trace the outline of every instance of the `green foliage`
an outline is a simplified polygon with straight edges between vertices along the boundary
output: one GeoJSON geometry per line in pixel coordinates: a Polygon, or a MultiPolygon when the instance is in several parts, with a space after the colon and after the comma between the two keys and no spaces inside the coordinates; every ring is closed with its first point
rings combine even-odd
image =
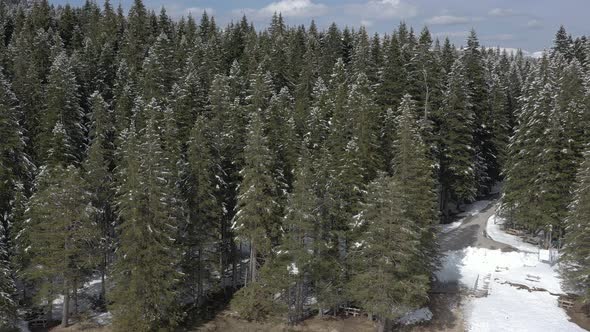
{"type": "Polygon", "coordinates": [[[272,314],[276,313],[277,307],[271,299],[273,294],[262,284],[255,282],[244,287],[235,293],[231,303],[231,309],[237,312],[240,318],[250,321],[263,321],[269,318],[272,314]]]}
{"type": "Polygon", "coordinates": [[[187,150],[186,171],[186,177],[183,182],[185,196],[189,198],[187,204],[189,220],[183,232],[182,242],[185,247],[185,253],[183,259],[183,265],[191,295],[196,299],[201,299],[204,295],[204,285],[216,285],[216,281],[212,277],[212,271],[220,268],[217,263],[219,258],[213,248],[216,244],[221,228],[221,219],[222,211],[216,197],[215,180],[215,165],[211,151],[210,133],[206,129],[207,124],[203,117],[198,117],[192,129],[187,150]]]}
{"type": "Polygon", "coordinates": [[[26,216],[31,219],[26,230],[29,234],[31,263],[26,274],[32,280],[37,280],[44,285],[43,290],[38,296],[46,300],[52,300],[60,293],[67,296],[72,289],[75,281],[81,281],[88,275],[88,271],[96,266],[96,258],[92,253],[91,249],[96,245],[97,233],[96,225],[91,222],[92,209],[89,205],[90,198],[78,169],[72,166],[65,168],[58,166],[42,168],[36,180],[35,192],[30,200],[26,216]]]}
{"type": "Polygon", "coordinates": [[[570,204],[565,226],[566,234],[564,241],[565,243],[561,258],[561,264],[566,283],[573,291],[581,293],[585,304],[590,300],[590,263],[588,259],[588,254],[590,251],[590,160],[590,153],[586,152],[584,160],[577,175],[577,182],[575,188],[573,202],[570,204]]]}
{"type": "Polygon", "coordinates": [[[46,96],[47,102],[45,111],[42,117],[42,131],[38,139],[40,143],[40,150],[38,154],[42,157],[44,161],[49,161],[53,164],[69,165],[77,163],[81,160],[85,136],[85,130],[82,123],[83,111],[80,105],[80,97],[78,91],[78,84],[72,66],[72,62],[64,50],[57,55],[52,65],[49,76],[46,96]]]}
{"type": "Polygon", "coordinates": [[[368,187],[366,200],[358,226],[362,229],[359,241],[353,246],[357,248],[352,252],[353,270],[351,279],[347,286],[351,298],[363,308],[368,311],[386,319],[394,319],[422,305],[427,299],[429,274],[424,271],[420,271],[420,266],[415,264],[417,258],[420,254],[420,236],[416,229],[415,221],[411,220],[404,214],[403,199],[404,193],[399,190],[399,185],[395,179],[382,175],[368,187]]]}
{"type": "Polygon", "coordinates": [[[115,329],[123,331],[136,330],[144,331],[158,329],[173,328],[178,322],[180,317],[177,311],[178,287],[182,277],[178,269],[180,256],[177,242],[178,228],[182,225],[184,212],[179,202],[174,181],[169,172],[156,125],[157,110],[153,105],[147,109],[149,118],[145,127],[138,136],[132,127],[125,137],[125,144],[120,151],[124,156],[118,179],[119,184],[118,193],[119,219],[118,231],[119,243],[113,276],[114,288],[110,296],[114,303],[112,308],[115,329]]]}
{"type": "Polygon", "coordinates": [[[401,207],[404,218],[413,224],[419,238],[419,254],[417,260],[416,268],[426,274],[434,271],[438,251],[436,237],[437,231],[435,227],[438,221],[438,201],[435,177],[433,173],[433,162],[430,158],[429,152],[420,133],[419,123],[414,120],[415,105],[410,95],[405,95],[399,107],[397,123],[396,138],[394,145],[395,156],[393,162],[393,179],[397,184],[397,190],[401,195],[398,203],[401,207]]]}
{"type": "MultiPolygon", "coordinates": [[[[453,65],[448,81],[440,116],[441,123],[439,129],[440,151],[440,182],[442,186],[442,199],[446,201],[450,199],[458,202],[474,200],[477,191],[475,173],[475,158],[473,126],[475,121],[470,97],[465,87],[464,67],[461,60],[457,60],[453,65]]],[[[445,204],[443,208],[443,213],[447,213],[445,204]]]]}
{"type": "MultiPolygon", "coordinates": [[[[434,39],[427,27],[418,34],[403,22],[390,34],[370,36],[366,29],[308,26],[288,26],[278,13],[267,29],[258,31],[246,17],[221,28],[209,14],[173,20],[163,8],[157,13],[146,8],[141,0],[134,0],[127,15],[106,0],[102,9],[91,0],[79,8],[68,5],[57,8],[45,1],[33,1],[27,10],[0,5],[0,219],[3,235],[1,260],[10,262],[9,272],[0,272],[1,294],[11,294],[11,277],[25,287],[18,295],[25,304],[33,296],[47,300],[78,286],[95,271],[106,277],[108,297],[117,331],[178,330],[183,319],[179,304],[201,306],[213,292],[224,290],[226,297],[245,284],[233,301],[245,319],[259,320],[279,314],[296,324],[311,310],[323,311],[353,302],[376,314],[383,324],[424,302],[436,260],[435,224],[441,209],[447,221],[465,204],[487,194],[494,183],[505,180],[503,210],[509,220],[535,232],[551,230],[554,240],[568,235],[568,265],[583,266],[584,238],[574,238],[584,210],[571,204],[573,184],[590,136],[587,87],[589,49],[586,37],[574,39],[562,28],[556,35],[554,51],[540,60],[481,47],[474,31],[462,49],[434,39]]],[[[582,273],[572,278],[580,289],[586,288],[582,273]]]]}
{"type": "Polygon", "coordinates": [[[272,161],[267,139],[263,132],[261,116],[257,113],[253,113],[249,124],[246,145],[244,152],[245,164],[240,174],[243,179],[240,185],[237,205],[238,209],[235,218],[234,228],[238,234],[250,243],[252,260],[249,271],[251,280],[256,281],[257,264],[256,259],[258,251],[263,254],[268,254],[274,241],[279,234],[279,217],[278,212],[280,208],[278,201],[278,186],[273,174],[272,161]]]}
{"type": "Polygon", "coordinates": [[[9,269],[10,265],[7,259],[8,254],[6,248],[6,244],[8,240],[7,236],[7,232],[4,226],[0,223],[0,330],[4,331],[14,327],[16,322],[17,312],[17,305],[14,296],[16,289],[11,270],[9,269]]]}

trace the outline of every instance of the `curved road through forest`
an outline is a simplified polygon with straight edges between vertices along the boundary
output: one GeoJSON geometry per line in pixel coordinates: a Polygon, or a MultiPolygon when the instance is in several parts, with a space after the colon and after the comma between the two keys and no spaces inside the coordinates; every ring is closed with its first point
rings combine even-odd
{"type": "Polygon", "coordinates": [[[485,236],[485,231],[488,218],[496,212],[498,199],[492,199],[487,207],[478,213],[472,216],[467,216],[463,221],[459,227],[446,233],[440,233],[439,236],[440,251],[443,253],[449,251],[460,250],[469,247],[475,247],[491,249],[499,249],[507,251],[516,250],[509,245],[497,242],[485,236]]]}

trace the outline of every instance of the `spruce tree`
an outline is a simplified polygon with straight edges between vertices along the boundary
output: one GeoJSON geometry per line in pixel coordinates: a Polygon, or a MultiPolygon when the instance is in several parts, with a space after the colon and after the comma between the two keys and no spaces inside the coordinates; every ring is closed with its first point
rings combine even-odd
{"type": "Polygon", "coordinates": [[[461,60],[456,60],[450,74],[444,96],[443,106],[440,113],[441,122],[438,135],[440,140],[440,176],[442,203],[441,209],[445,217],[449,215],[451,202],[459,203],[474,200],[477,191],[475,175],[475,152],[473,130],[474,116],[470,97],[465,87],[464,67],[461,60]]]}
{"type": "Polygon", "coordinates": [[[280,221],[277,214],[279,207],[278,201],[279,195],[277,182],[273,175],[272,162],[272,156],[268,147],[267,137],[263,133],[263,125],[261,117],[258,113],[252,113],[250,121],[244,155],[245,164],[240,173],[243,179],[240,184],[237,206],[238,210],[235,217],[234,228],[239,235],[248,242],[250,249],[250,257],[248,283],[256,283],[258,275],[259,256],[267,255],[272,247],[273,241],[279,234],[280,221]]]}
{"type": "Polygon", "coordinates": [[[78,84],[72,66],[72,61],[63,50],[56,58],[51,67],[48,83],[46,97],[47,102],[45,113],[42,118],[42,127],[43,129],[38,138],[40,150],[38,154],[46,161],[48,160],[49,150],[57,148],[50,146],[51,142],[52,133],[57,123],[61,124],[65,135],[64,140],[67,146],[62,162],[66,165],[80,162],[84,150],[85,140],[85,128],[82,121],[83,117],[83,111],[80,105],[80,97],[78,91],[78,84]]]}
{"type": "Polygon", "coordinates": [[[30,224],[27,230],[31,234],[27,237],[30,241],[31,263],[28,273],[31,279],[39,282],[41,287],[38,296],[48,302],[51,311],[51,304],[58,294],[63,294],[64,298],[63,305],[62,326],[67,327],[70,310],[70,295],[82,284],[87,272],[95,266],[95,256],[91,250],[95,246],[98,239],[96,232],[96,226],[90,221],[89,194],[85,189],[84,182],[77,169],[72,166],[65,168],[60,165],[56,165],[42,168],[36,180],[35,192],[31,198],[27,212],[30,224]]]}
{"type": "Polygon", "coordinates": [[[573,200],[570,205],[565,225],[566,234],[564,240],[564,246],[562,251],[561,262],[562,271],[567,284],[573,291],[580,292],[584,301],[590,300],[590,263],[588,260],[588,255],[590,240],[590,227],[589,223],[590,207],[590,153],[586,152],[584,161],[581,165],[577,176],[573,200]]]}
{"type": "Polygon", "coordinates": [[[364,180],[369,181],[373,179],[377,171],[382,169],[382,159],[378,151],[379,145],[378,109],[374,102],[374,95],[367,76],[364,74],[359,74],[352,86],[348,96],[347,113],[353,117],[352,137],[357,141],[358,147],[358,152],[361,156],[360,165],[364,180]]]}
{"type": "Polygon", "coordinates": [[[290,189],[293,181],[293,170],[295,166],[297,150],[295,121],[293,117],[292,104],[292,99],[287,89],[283,88],[278,94],[274,95],[270,100],[269,105],[265,113],[266,133],[268,139],[269,147],[275,157],[273,168],[276,171],[274,177],[280,181],[284,190],[290,189]]]}
{"type": "Polygon", "coordinates": [[[0,225],[8,226],[9,222],[8,217],[11,213],[12,203],[18,189],[17,185],[28,179],[33,166],[24,151],[25,147],[24,134],[20,124],[21,112],[18,101],[11,90],[11,86],[2,73],[0,68],[0,166],[0,202],[0,225]]]}
{"type": "Polygon", "coordinates": [[[114,187],[112,169],[113,160],[112,131],[112,124],[108,107],[100,94],[96,91],[91,98],[92,107],[90,133],[91,140],[86,159],[83,164],[84,176],[89,193],[91,203],[94,208],[92,218],[97,226],[100,233],[100,241],[99,245],[100,255],[99,269],[101,276],[101,288],[100,297],[102,301],[106,300],[106,281],[107,270],[113,258],[114,230],[113,223],[115,219],[114,210],[114,187]]]}
{"type": "Polygon", "coordinates": [[[368,187],[362,212],[358,219],[357,226],[361,230],[357,241],[352,245],[351,258],[354,267],[350,281],[346,286],[352,300],[365,310],[377,316],[379,324],[379,331],[389,330],[391,321],[419,307],[427,300],[429,274],[417,270],[416,260],[420,255],[420,235],[416,231],[414,222],[405,215],[403,206],[404,194],[398,190],[400,184],[395,180],[382,174],[368,187]]]}
{"type": "Polygon", "coordinates": [[[473,29],[468,37],[467,45],[461,58],[464,64],[464,70],[463,74],[470,99],[471,107],[473,114],[472,124],[473,128],[473,138],[472,145],[475,155],[475,160],[473,165],[477,191],[477,194],[486,194],[492,186],[498,179],[493,177],[492,174],[499,174],[499,170],[492,168],[497,167],[496,156],[493,150],[493,146],[491,139],[492,120],[488,103],[488,91],[485,82],[483,56],[477,36],[473,29]]]}
{"type": "Polygon", "coordinates": [[[544,132],[548,125],[548,116],[551,112],[550,104],[553,91],[547,90],[552,87],[547,83],[550,78],[548,71],[548,60],[545,56],[533,69],[523,89],[523,95],[514,134],[511,138],[508,153],[509,158],[506,167],[506,173],[505,196],[503,200],[503,212],[510,222],[522,225],[530,229],[534,229],[539,225],[537,221],[541,218],[537,203],[540,190],[540,183],[536,180],[543,162],[538,158],[542,155],[543,149],[537,142],[544,137],[544,132]]]}
{"type": "Polygon", "coordinates": [[[211,151],[210,134],[207,130],[207,124],[204,116],[199,116],[192,129],[188,143],[187,151],[186,178],[184,184],[185,195],[188,199],[187,205],[189,220],[183,232],[183,243],[185,250],[183,264],[191,297],[196,301],[202,301],[205,294],[205,284],[210,285],[216,283],[212,278],[212,272],[220,268],[217,264],[221,250],[217,247],[221,228],[220,219],[222,215],[221,205],[217,202],[216,189],[215,171],[216,166],[211,151]]]}
{"type": "Polygon", "coordinates": [[[15,327],[17,314],[17,304],[14,298],[16,291],[16,289],[8,258],[7,244],[8,240],[8,233],[6,227],[0,222],[0,330],[10,330],[15,327]]]}
{"type": "Polygon", "coordinates": [[[127,28],[125,31],[125,36],[123,48],[123,55],[130,68],[130,71],[134,74],[140,71],[145,57],[147,55],[148,45],[151,38],[147,11],[142,1],[143,0],[134,0],[133,4],[130,9],[127,20],[127,28]]]}
{"type": "Polygon", "coordinates": [[[409,95],[405,95],[399,107],[397,122],[396,139],[394,144],[393,179],[397,184],[397,190],[401,195],[399,203],[402,210],[402,216],[414,226],[419,238],[419,252],[416,268],[422,273],[427,274],[433,271],[437,250],[436,231],[435,226],[438,222],[438,201],[435,178],[433,172],[433,162],[430,158],[429,151],[420,133],[420,126],[414,119],[416,105],[409,95]]]}
{"type": "Polygon", "coordinates": [[[181,280],[181,275],[178,269],[180,258],[177,237],[180,227],[183,223],[183,211],[179,204],[179,196],[167,165],[159,136],[155,108],[147,108],[149,118],[144,128],[138,136],[133,125],[125,134],[120,152],[123,156],[118,175],[119,186],[118,191],[119,223],[117,229],[119,241],[113,275],[112,308],[115,329],[121,331],[175,328],[180,317],[177,310],[178,286],[181,280]]]}
{"type": "Polygon", "coordinates": [[[155,42],[149,49],[148,54],[143,63],[143,72],[142,83],[143,97],[147,100],[154,98],[160,102],[164,102],[170,91],[174,82],[176,73],[174,67],[171,68],[173,52],[171,42],[163,32],[157,38],[155,42]]]}
{"type": "Polygon", "coordinates": [[[307,142],[303,142],[301,149],[301,155],[296,170],[293,192],[289,196],[285,216],[282,227],[283,235],[283,241],[277,248],[269,263],[265,265],[262,274],[269,287],[280,294],[279,300],[284,306],[288,313],[287,321],[292,324],[299,322],[305,318],[304,306],[309,302],[314,293],[312,287],[317,275],[315,269],[319,261],[316,255],[317,247],[321,242],[316,241],[319,228],[317,208],[318,202],[316,196],[312,164],[312,156],[307,146],[307,142]]]}

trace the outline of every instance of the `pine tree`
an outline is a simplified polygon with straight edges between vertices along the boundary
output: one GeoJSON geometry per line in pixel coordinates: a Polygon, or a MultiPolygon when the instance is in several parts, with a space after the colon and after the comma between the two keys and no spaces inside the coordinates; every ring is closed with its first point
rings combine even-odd
{"type": "Polygon", "coordinates": [[[172,87],[176,75],[174,66],[171,68],[173,53],[172,45],[166,34],[162,33],[157,38],[155,42],[149,49],[148,54],[143,63],[143,74],[142,83],[143,97],[147,100],[154,98],[162,103],[168,95],[172,87]]]}
{"type": "Polygon", "coordinates": [[[156,113],[151,109],[147,124],[138,137],[132,124],[130,131],[125,131],[124,144],[119,151],[123,156],[118,176],[119,186],[117,193],[120,220],[117,228],[119,241],[113,275],[112,308],[115,329],[120,331],[174,328],[178,322],[179,316],[177,311],[178,285],[182,279],[178,269],[179,261],[177,236],[182,222],[182,210],[178,205],[178,195],[166,163],[156,125],[156,113]]]}
{"type": "Polygon", "coordinates": [[[374,102],[374,95],[370,86],[370,82],[365,74],[360,74],[352,85],[348,96],[347,113],[353,116],[353,120],[352,137],[357,140],[358,148],[358,152],[362,157],[360,166],[362,170],[363,178],[368,181],[372,180],[378,170],[382,169],[382,159],[378,152],[379,142],[379,128],[377,123],[378,117],[378,109],[374,102]]]}
{"type": "Polygon", "coordinates": [[[94,256],[91,249],[97,243],[96,227],[90,220],[89,197],[78,169],[72,166],[64,168],[60,165],[42,168],[36,180],[35,192],[31,198],[27,213],[30,223],[28,231],[32,235],[28,236],[31,243],[31,265],[28,273],[33,280],[39,281],[41,285],[39,297],[47,301],[50,307],[56,296],[61,293],[64,297],[62,321],[62,326],[67,326],[70,312],[70,296],[82,282],[89,270],[95,266],[94,256]]]}
{"type": "Polygon", "coordinates": [[[10,268],[10,264],[8,260],[8,253],[6,249],[8,238],[8,233],[6,227],[0,222],[0,329],[5,330],[10,330],[15,327],[17,314],[17,304],[13,297],[16,292],[16,289],[10,268]]]}
{"type": "Polygon", "coordinates": [[[403,198],[403,193],[398,190],[399,182],[381,174],[368,188],[363,210],[358,220],[357,227],[362,229],[358,241],[353,244],[351,253],[354,269],[350,282],[346,285],[351,298],[366,311],[376,315],[380,325],[379,330],[384,331],[388,329],[391,321],[420,306],[427,300],[429,274],[417,271],[416,258],[420,256],[420,235],[416,231],[414,222],[404,215],[403,198]]]}
{"type": "Polygon", "coordinates": [[[544,132],[548,125],[548,116],[551,112],[550,107],[551,97],[554,92],[550,90],[548,67],[549,61],[545,56],[534,68],[524,87],[521,105],[517,118],[517,122],[514,135],[510,138],[509,153],[509,161],[506,166],[506,173],[505,196],[503,200],[503,212],[510,222],[517,223],[532,229],[537,228],[539,219],[538,198],[540,191],[540,183],[536,181],[542,162],[539,158],[542,154],[543,148],[537,142],[544,137],[544,132]]]}
{"type": "Polygon", "coordinates": [[[567,34],[566,30],[562,24],[558,30],[555,36],[553,49],[554,53],[558,53],[565,57],[569,60],[573,55],[571,36],[567,34]]]}
{"type": "Polygon", "coordinates": [[[492,123],[488,102],[488,92],[485,82],[483,56],[477,36],[474,30],[472,30],[467,41],[467,46],[461,58],[464,63],[464,78],[470,99],[471,107],[473,114],[473,139],[472,144],[475,154],[474,170],[477,192],[477,194],[486,194],[492,186],[498,179],[491,176],[493,174],[499,174],[499,170],[491,168],[497,166],[496,157],[494,154],[491,133],[492,123]]]}
{"type": "Polygon", "coordinates": [[[311,154],[307,147],[305,142],[301,148],[301,156],[298,163],[293,191],[289,196],[282,228],[283,232],[283,241],[274,252],[276,253],[265,266],[262,274],[270,289],[280,294],[279,300],[288,311],[288,322],[292,324],[297,323],[305,318],[304,307],[313,295],[312,288],[316,275],[315,270],[318,258],[315,254],[317,244],[318,226],[317,201],[315,190],[311,154]]]}
{"type": "Polygon", "coordinates": [[[94,210],[92,217],[100,232],[100,240],[99,247],[100,253],[101,291],[100,296],[102,301],[106,300],[106,288],[105,281],[108,267],[113,257],[114,232],[113,225],[115,219],[113,202],[114,194],[113,176],[111,172],[114,160],[112,141],[112,127],[108,106],[99,93],[95,92],[91,98],[92,107],[90,133],[91,140],[86,159],[83,164],[84,176],[90,196],[90,200],[94,210]]]}
{"type": "Polygon", "coordinates": [[[401,101],[405,89],[404,87],[407,79],[407,75],[402,57],[399,41],[395,34],[391,39],[389,46],[384,52],[386,55],[380,79],[380,84],[377,89],[377,100],[382,109],[385,110],[389,108],[395,110],[401,101]]]}
{"type": "Polygon", "coordinates": [[[222,213],[221,206],[217,201],[216,190],[215,169],[216,165],[211,152],[211,144],[206,121],[203,116],[199,116],[192,129],[188,143],[187,153],[186,178],[184,182],[185,196],[189,198],[187,204],[189,219],[186,228],[183,232],[183,244],[186,248],[183,263],[189,285],[190,293],[195,302],[202,300],[205,293],[204,288],[206,284],[211,285],[215,282],[212,278],[212,272],[220,267],[216,265],[219,260],[217,243],[221,229],[220,220],[222,213]]]}
{"type": "Polygon", "coordinates": [[[65,136],[63,139],[67,146],[64,152],[64,159],[59,161],[65,165],[77,163],[82,159],[82,154],[84,150],[85,140],[85,129],[82,121],[83,115],[83,111],[80,105],[80,97],[78,91],[78,85],[72,68],[72,64],[71,60],[64,51],[57,56],[52,66],[48,80],[47,93],[47,104],[45,113],[42,119],[42,126],[43,130],[40,134],[38,139],[40,148],[39,154],[44,160],[48,160],[50,151],[59,147],[54,146],[50,146],[52,134],[57,123],[60,123],[65,136]]]}
{"type": "Polygon", "coordinates": [[[0,191],[0,225],[8,226],[9,220],[7,220],[12,208],[12,203],[16,193],[18,184],[29,178],[30,172],[33,168],[24,151],[25,145],[23,131],[19,121],[21,117],[21,110],[15,95],[11,90],[11,86],[2,73],[0,68],[0,157],[0,191]]]}
{"type": "Polygon", "coordinates": [[[577,182],[575,187],[573,200],[569,207],[569,211],[567,216],[565,229],[566,233],[562,252],[561,261],[562,271],[567,283],[571,290],[581,293],[585,303],[590,297],[590,264],[588,261],[588,255],[590,240],[589,214],[590,212],[590,175],[590,153],[586,152],[584,161],[581,166],[577,175],[577,182]]]}
{"type": "Polygon", "coordinates": [[[125,36],[123,48],[123,53],[126,61],[130,67],[130,71],[134,74],[141,70],[142,65],[148,49],[149,42],[151,38],[147,11],[142,1],[143,0],[135,0],[129,11],[127,28],[125,31],[125,36]]]}
{"type": "Polygon", "coordinates": [[[414,119],[415,111],[415,104],[410,95],[405,95],[400,105],[398,113],[400,114],[397,120],[396,140],[394,144],[393,179],[397,184],[397,190],[401,195],[398,203],[402,210],[402,216],[414,225],[415,230],[419,237],[418,270],[426,274],[433,271],[437,251],[436,232],[435,226],[438,222],[438,198],[435,190],[436,184],[433,172],[433,162],[429,157],[429,151],[420,133],[420,126],[414,119]]]}
{"type": "Polygon", "coordinates": [[[203,79],[199,76],[198,68],[196,68],[192,61],[189,61],[185,69],[185,75],[181,78],[179,83],[174,85],[171,94],[170,103],[177,123],[179,140],[182,142],[187,142],[191,129],[191,124],[194,124],[198,115],[203,115],[205,112],[207,101],[206,91],[203,83],[203,79]]]}
{"type": "Polygon", "coordinates": [[[459,203],[475,199],[477,189],[476,184],[474,164],[475,156],[473,130],[474,117],[470,97],[465,88],[464,68],[461,60],[457,60],[452,68],[445,92],[443,106],[440,117],[441,121],[439,132],[441,160],[440,171],[440,181],[442,188],[442,205],[441,209],[445,217],[448,217],[451,202],[459,203]]]}
{"type": "Polygon", "coordinates": [[[259,113],[252,113],[244,152],[245,164],[240,173],[243,179],[240,185],[237,206],[238,210],[235,217],[234,229],[243,239],[248,241],[250,248],[250,262],[248,279],[249,283],[256,283],[258,276],[258,257],[266,255],[270,252],[273,242],[279,234],[279,219],[277,213],[278,208],[278,188],[276,180],[273,176],[272,161],[272,156],[268,147],[267,137],[263,133],[263,124],[259,113]]]}
{"type": "Polygon", "coordinates": [[[276,171],[274,177],[281,182],[284,191],[291,188],[293,180],[293,170],[295,166],[297,157],[295,121],[293,117],[292,103],[292,99],[287,89],[283,88],[279,93],[271,97],[268,108],[265,112],[265,118],[266,128],[265,132],[268,139],[269,147],[275,157],[273,168],[276,171]]]}
{"type": "Polygon", "coordinates": [[[125,61],[121,61],[118,65],[116,76],[114,83],[113,112],[113,117],[116,136],[121,134],[123,130],[129,128],[132,116],[132,111],[137,94],[137,88],[134,80],[131,76],[128,65],[125,61]]]}
{"type": "MultiPolygon", "coordinates": [[[[489,92],[490,122],[491,126],[490,130],[491,136],[490,144],[492,145],[491,152],[496,156],[489,167],[490,171],[490,178],[498,180],[502,178],[501,172],[504,168],[506,162],[509,139],[512,131],[511,126],[512,110],[509,104],[510,102],[508,92],[500,75],[501,71],[498,63],[487,63],[486,80],[489,92]]],[[[494,61],[495,55],[488,61],[494,61]]]]}

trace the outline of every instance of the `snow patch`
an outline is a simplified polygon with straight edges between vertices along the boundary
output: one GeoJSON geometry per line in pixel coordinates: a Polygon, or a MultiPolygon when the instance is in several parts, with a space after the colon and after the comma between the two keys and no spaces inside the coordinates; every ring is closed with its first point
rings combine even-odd
{"type": "Polygon", "coordinates": [[[475,289],[484,278],[489,277],[489,287],[486,288],[487,297],[471,298],[464,308],[468,331],[486,332],[531,331],[584,331],[576,325],[568,320],[568,316],[557,304],[558,294],[564,294],[561,285],[561,281],[556,267],[541,261],[538,253],[526,252],[504,252],[490,249],[469,247],[461,250],[447,252],[442,260],[442,268],[435,273],[439,282],[456,282],[465,289],[475,289]]]}
{"type": "Polygon", "coordinates": [[[112,315],[110,312],[107,312],[99,314],[93,318],[93,321],[102,326],[110,325],[112,322],[112,315]]]}
{"type": "Polygon", "coordinates": [[[297,266],[293,261],[288,267],[288,269],[289,273],[293,275],[297,275],[299,274],[299,270],[297,266]]]}
{"type": "Polygon", "coordinates": [[[555,332],[562,331],[567,332],[586,331],[574,323],[570,322],[567,314],[557,304],[558,297],[542,291],[529,291],[525,289],[518,289],[507,284],[494,283],[489,296],[474,299],[467,305],[466,316],[468,330],[475,332],[510,332],[517,331],[526,332],[549,331],[555,332]]]}
{"type": "Polygon", "coordinates": [[[463,222],[463,219],[460,220],[449,224],[447,224],[441,225],[441,232],[444,233],[448,233],[460,227],[463,222]]]}
{"type": "Polygon", "coordinates": [[[501,228],[505,221],[505,219],[494,214],[495,215],[490,216],[487,222],[486,231],[488,236],[495,241],[502,243],[507,244],[519,250],[534,253],[539,253],[539,248],[535,245],[524,242],[520,237],[513,235],[508,234],[504,232],[501,228]]]}

